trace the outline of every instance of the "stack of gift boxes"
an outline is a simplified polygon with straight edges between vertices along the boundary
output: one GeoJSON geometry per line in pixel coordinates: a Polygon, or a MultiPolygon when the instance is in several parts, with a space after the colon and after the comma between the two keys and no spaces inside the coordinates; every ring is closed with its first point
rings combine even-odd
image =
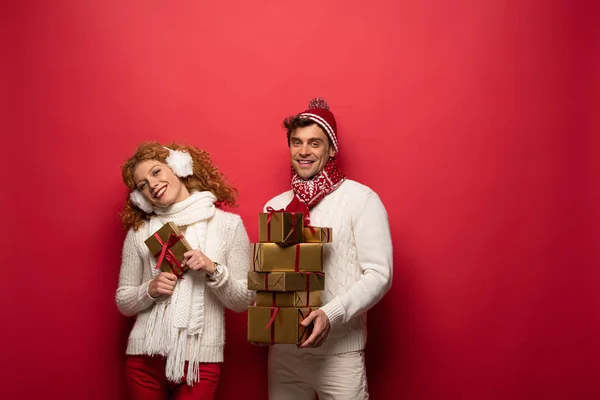
{"type": "Polygon", "coordinates": [[[257,291],[255,305],[248,308],[248,341],[258,343],[277,343],[302,344],[310,335],[311,327],[305,328],[300,323],[309,313],[320,306],[320,291],[324,289],[325,278],[323,272],[324,244],[332,241],[331,228],[325,228],[304,226],[303,214],[279,211],[271,211],[259,214],[259,241],[251,245],[252,258],[248,278],[248,288],[257,291]]]}

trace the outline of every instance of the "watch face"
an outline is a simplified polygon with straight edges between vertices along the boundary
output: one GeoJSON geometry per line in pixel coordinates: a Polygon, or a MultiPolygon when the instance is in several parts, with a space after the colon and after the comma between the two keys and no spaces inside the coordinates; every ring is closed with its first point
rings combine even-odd
{"type": "Polygon", "coordinates": [[[215,263],[215,271],[213,275],[214,276],[221,274],[223,269],[221,264],[217,263],[215,263]]]}
{"type": "Polygon", "coordinates": [[[214,273],[209,275],[207,272],[207,276],[209,280],[213,280],[217,278],[222,272],[223,269],[221,265],[220,264],[215,262],[215,269],[214,273]]]}

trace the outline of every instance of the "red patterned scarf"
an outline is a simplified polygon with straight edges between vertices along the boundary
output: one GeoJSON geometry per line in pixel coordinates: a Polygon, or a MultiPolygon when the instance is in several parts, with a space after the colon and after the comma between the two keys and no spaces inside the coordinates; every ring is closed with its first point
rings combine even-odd
{"type": "Polygon", "coordinates": [[[327,195],[333,192],[343,183],[346,178],[344,174],[338,167],[334,158],[331,158],[321,172],[308,180],[301,179],[292,167],[291,185],[295,196],[285,209],[286,211],[297,212],[303,212],[305,216],[305,225],[310,224],[309,209],[313,207],[327,195]]]}

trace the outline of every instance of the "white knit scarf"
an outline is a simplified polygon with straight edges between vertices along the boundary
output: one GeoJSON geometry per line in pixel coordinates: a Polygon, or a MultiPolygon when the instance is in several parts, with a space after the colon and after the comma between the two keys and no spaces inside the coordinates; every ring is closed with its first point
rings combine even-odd
{"type": "MultiPolygon", "coordinates": [[[[144,345],[144,353],[151,355],[159,354],[167,356],[166,371],[166,377],[171,381],[179,383],[184,377],[185,361],[189,361],[186,381],[189,386],[200,380],[198,354],[204,319],[204,294],[205,278],[200,274],[186,273],[183,279],[178,280],[171,298],[163,302],[157,302],[151,311],[146,339],[144,345]]],[[[152,218],[149,223],[149,230],[150,234],[157,231],[164,223],[171,222],[183,227],[187,226],[185,237],[193,249],[199,249],[204,252],[206,242],[207,222],[214,214],[216,197],[210,191],[192,192],[190,197],[165,209],[154,209],[157,216],[152,218]]],[[[153,266],[156,262],[153,256],[149,254],[150,262],[153,266]]],[[[153,277],[160,273],[160,269],[153,269],[153,277]]]]}

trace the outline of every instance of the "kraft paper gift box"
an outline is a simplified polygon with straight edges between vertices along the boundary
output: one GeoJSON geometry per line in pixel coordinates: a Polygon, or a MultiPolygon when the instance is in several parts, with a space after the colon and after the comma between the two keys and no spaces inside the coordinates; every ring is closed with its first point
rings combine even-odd
{"type": "Polygon", "coordinates": [[[258,228],[258,241],[285,244],[291,244],[303,242],[303,228],[304,224],[303,220],[304,216],[303,213],[297,213],[278,211],[272,211],[265,213],[259,213],[258,228]]]}
{"type": "Polygon", "coordinates": [[[253,271],[261,272],[286,271],[322,271],[324,254],[323,252],[323,243],[301,243],[285,247],[274,243],[252,243],[252,258],[251,262],[253,271]]]}
{"type": "Polygon", "coordinates": [[[256,294],[255,306],[260,307],[320,307],[320,291],[308,292],[304,291],[294,292],[278,292],[258,291],[256,294]]]}
{"type": "Polygon", "coordinates": [[[324,273],[320,272],[262,272],[248,271],[248,289],[260,291],[276,291],[283,292],[306,291],[313,291],[324,290],[325,280],[324,273]]]}
{"type": "Polygon", "coordinates": [[[332,242],[333,237],[332,236],[332,228],[326,227],[315,227],[309,226],[303,228],[303,241],[309,243],[328,243],[332,242]]]}
{"type": "Polygon", "coordinates": [[[312,330],[312,324],[308,327],[303,327],[300,323],[310,312],[317,308],[306,308],[262,307],[250,306],[248,309],[248,341],[257,343],[286,344],[301,344],[309,337],[312,330]]]}
{"type": "Polygon", "coordinates": [[[157,268],[160,267],[163,271],[175,274],[177,277],[181,277],[189,268],[186,266],[182,268],[180,264],[183,259],[183,254],[188,251],[193,250],[180,231],[177,225],[169,221],[145,241],[145,243],[151,253],[157,260],[157,268]]]}

